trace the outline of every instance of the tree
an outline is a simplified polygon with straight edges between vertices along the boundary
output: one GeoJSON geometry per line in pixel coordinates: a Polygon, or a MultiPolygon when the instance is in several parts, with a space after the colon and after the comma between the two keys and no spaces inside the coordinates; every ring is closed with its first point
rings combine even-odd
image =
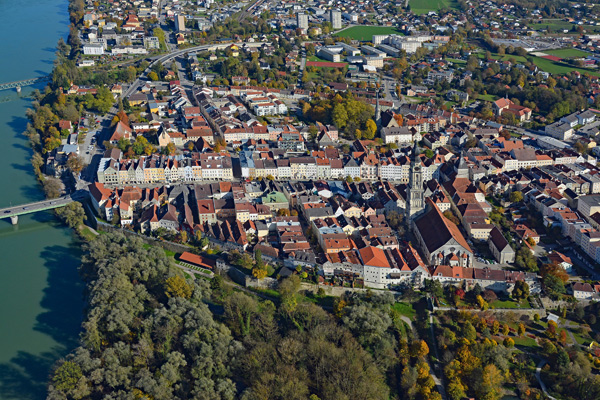
{"type": "Polygon", "coordinates": [[[73,202],[64,207],[56,209],[56,213],[70,228],[75,229],[79,228],[84,222],[86,218],[85,212],[80,202],[73,202]]]}
{"type": "Polygon", "coordinates": [[[519,336],[523,336],[524,335],[526,331],[525,326],[523,323],[521,323],[518,325],[518,329],[517,331],[519,336]]]}
{"type": "Polygon", "coordinates": [[[59,197],[62,189],[62,185],[61,185],[60,181],[54,178],[48,178],[43,181],[43,188],[45,193],[47,197],[51,199],[59,197]]]}
{"type": "Polygon", "coordinates": [[[290,216],[290,210],[288,209],[280,209],[277,211],[277,215],[280,216],[290,216]]]}
{"type": "Polygon", "coordinates": [[[158,81],[159,79],[159,77],[157,73],[153,71],[152,71],[148,74],[148,78],[152,81],[158,81]]]}
{"type": "Polygon", "coordinates": [[[551,339],[555,338],[556,336],[557,324],[553,321],[548,321],[548,326],[546,332],[546,336],[551,339]]]}
{"type": "Polygon", "coordinates": [[[178,275],[174,275],[166,279],[165,284],[165,294],[169,297],[181,297],[187,299],[191,297],[192,293],[192,289],[187,283],[184,278],[178,275]]]}
{"type": "Polygon", "coordinates": [[[528,298],[530,293],[530,289],[528,283],[522,280],[518,280],[515,284],[512,294],[512,296],[515,300],[520,301],[520,300],[528,298]]]}
{"type": "Polygon", "coordinates": [[[81,172],[84,167],[84,163],[82,158],[74,154],[70,156],[69,157],[66,163],[67,168],[75,175],[79,175],[80,171],[81,172]]]}
{"type": "Polygon", "coordinates": [[[515,342],[514,341],[512,338],[508,337],[506,337],[503,341],[503,345],[508,348],[510,348],[514,347],[515,342]]]}
{"type": "Polygon", "coordinates": [[[477,295],[476,298],[476,300],[481,310],[484,311],[488,309],[489,307],[488,303],[485,301],[481,295],[477,295]]]}
{"type": "Polygon", "coordinates": [[[523,196],[522,192],[518,191],[512,191],[509,196],[509,200],[514,203],[518,203],[522,201],[523,200],[523,196]]]}
{"type": "Polygon", "coordinates": [[[287,313],[292,313],[296,310],[297,304],[297,300],[296,293],[300,286],[300,278],[296,275],[292,275],[282,281],[279,285],[279,290],[281,297],[281,304],[283,308],[287,313]]]}
{"type": "Polygon", "coordinates": [[[493,364],[488,364],[483,369],[480,382],[476,385],[475,389],[478,399],[493,400],[499,400],[502,396],[503,391],[502,386],[504,379],[500,370],[493,364]]]}
{"type": "Polygon", "coordinates": [[[66,392],[69,392],[75,389],[79,381],[83,375],[81,369],[79,365],[71,361],[64,361],[55,371],[52,380],[54,387],[58,390],[66,392]]]}
{"type": "Polygon", "coordinates": [[[335,126],[339,128],[340,129],[342,129],[347,125],[348,121],[348,114],[345,107],[340,103],[334,106],[332,114],[332,120],[335,126]]]}
{"type": "Polygon", "coordinates": [[[510,329],[508,324],[504,324],[503,327],[503,335],[506,336],[509,334],[510,330],[510,329]]]}
{"type": "Polygon", "coordinates": [[[493,335],[497,335],[499,332],[500,324],[498,320],[494,320],[494,321],[492,325],[492,333],[493,335]]]}
{"type": "Polygon", "coordinates": [[[374,120],[372,119],[368,119],[366,123],[366,127],[365,136],[366,139],[372,139],[374,138],[377,131],[377,126],[374,120]]]}
{"type": "Polygon", "coordinates": [[[424,340],[419,340],[421,341],[415,341],[411,347],[411,351],[413,355],[413,357],[420,358],[427,356],[428,353],[429,355],[429,348],[427,344],[424,340]]]}

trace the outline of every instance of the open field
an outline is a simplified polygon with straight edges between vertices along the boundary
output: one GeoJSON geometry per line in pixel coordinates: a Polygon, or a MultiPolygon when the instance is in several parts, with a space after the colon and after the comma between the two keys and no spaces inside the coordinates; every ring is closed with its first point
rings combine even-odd
{"type": "MultiPolygon", "coordinates": [[[[578,71],[582,74],[588,74],[596,76],[600,76],[600,70],[587,69],[583,68],[578,68],[561,62],[557,62],[540,57],[530,55],[533,62],[540,70],[554,74],[567,74],[573,71],[578,71]]],[[[583,53],[582,51],[575,49],[559,49],[553,50],[543,51],[543,53],[560,57],[569,57],[569,54],[573,55],[583,53]]],[[[528,62],[527,58],[522,56],[505,54],[506,55],[499,55],[496,53],[492,53],[492,58],[504,61],[514,59],[516,62],[524,64],[528,62]]],[[[485,57],[485,53],[481,52],[477,53],[478,57],[483,58],[485,57]]]]}
{"type": "Polygon", "coordinates": [[[498,96],[497,96],[490,94],[486,94],[484,95],[482,94],[477,96],[477,99],[480,100],[488,101],[492,102],[497,100],[498,96]]]}
{"type": "Polygon", "coordinates": [[[394,27],[372,26],[354,26],[337,33],[333,36],[346,37],[361,41],[372,41],[372,35],[399,34],[403,34],[394,27]]]}
{"type": "Polygon", "coordinates": [[[416,312],[411,304],[404,303],[400,302],[397,302],[391,307],[400,314],[407,317],[412,319],[416,316],[416,312]]]}
{"type": "MultiPolygon", "coordinates": [[[[551,33],[555,33],[559,32],[561,33],[565,30],[572,31],[573,27],[577,28],[579,26],[566,21],[555,19],[550,19],[548,20],[544,20],[539,23],[529,24],[529,28],[540,31],[543,30],[547,30],[551,33]]],[[[590,25],[581,25],[586,31],[591,32],[600,32],[600,26],[590,25]]]]}
{"type": "Polygon", "coordinates": [[[582,74],[588,74],[596,76],[600,76],[600,71],[581,68],[577,68],[564,63],[558,62],[539,57],[534,57],[533,61],[535,65],[543,71],[548,72],[552,74],[568,74],[574,71],[578,71],[582,74]]]}
{"type": "Polygon", "coordinates": [[[411,11],[417,14],[425,14],[431,11],[437,12],[441,9],[458,9],[458,2],[455,0],[409,0],[409,4],[411,11]]]}
{"type": "Polygon", "coordinates": [[[562,48],[564,49],[545,50],[543,53],[556,56],[562,58],[570,58],[585,57],[590,54],[584,51],[572,48],[562,48]]]}

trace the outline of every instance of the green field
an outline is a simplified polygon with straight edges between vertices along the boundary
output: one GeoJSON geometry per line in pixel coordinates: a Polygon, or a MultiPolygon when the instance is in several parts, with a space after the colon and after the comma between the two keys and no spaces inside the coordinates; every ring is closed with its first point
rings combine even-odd
{"type": "MultiPolygon", "coordinates": [[[[573,33],[577,33],[572,31],[573,27],[577,28],[579,26],[566,21],[560,20],[552,19],[550,20],[544,20],[539,23],[529,24],[529,28],[536,30],[548,30],[550,33],[563,32],[563,30],[567,30],[573,33]]],[[[600,26],[590,25],[581,25],[586,31],[591,32],[600,32],[600,26]]]]}
{"type": "Polygon", "coordinates": [[[480,100],[493,102],[497,100],[498,96],[497,96],[489,94],[484,95],[482,94],[477,96],[477,99],[480,100]]]}
{"type": "Polygon", "coordinates": [[[578,71],[582,74],[589,74],[595,76],[600,76],[600,71],[573,67],[567,64],[559,62],[554,62],[554,61],[539,57],[534,57],[533,61],[536,66],[540,69],[544,71],[548,72],[552,74],[568,74],[574,71],[578,71]]]}
{"type": "Polygon", "coordinates": [[[589,55],[590,54],[584,51],[572,48],[564,48],[562,49],[558,49],[543,51],[542,52],[549,55],[553,55],[562,58],[574,58],[585,57],[589,55]]]}
{"type": "MultiPolygon", "coordinates": [[[[496,53],[491,53],[492,59],[503,61],[508,61],[512,59],[513,59],[518,63],[523,63],[523,64],[527,62],[527,60],[525,57],[511,54],[508,54],[500,55],[496,53]]],[[[481,52],[476,54],[481,59],[485,58],[485,53],[481,52]]]]}
{"type": "MultiPolygon", "coordinates": [[[[561,62],[556,62],[540,57],[534,56],[530,56],[534,63],[540,70],[554,74],[568,74],[573,71],[578,71],[582,74],[588,74],[596,76],[600,76],[600,70],[594,70],[582,68],[578,68],[561,62]]],[[[543,53],[560,57],[577,57],[588,53],[575,49],[559,49],[555,50],[542,51],[543,53]]],[[[527,58],[522,56],[505,54],[506,55],[499,55],[496,53],[492,53],[492,58],[495,59],[505,61],[513,59],[518,63],[524,64],[528,62],[527,58]]],[[[485,57],[485,53],[480,52],[476,55],[482,59],[485,57]]]]}
{"type": "Polygon", "coordinates": [[[411,304],[404,303],[400,302],[397,302],[391,307],[400,314],[409,318],[412,319],[416,316],[416,312],[411,304]]]}
{"type": "Polygon", "coordinates": [[[467,65],[466,64],[467,62],[465,60],[449,58],[444,59],[449,62],[451,62],[459,67],[463,67],[467,65]]]}
{"type": "Polygon", "coordinates": [[[409,5],[412,12],[416,14],[425,14],[431,11],[437,12],[441,9],[458,9],[458,2],[455,0],[410,0],[409,5]]]}
{"type": "Polygon", "coordinates": [[[398,29],[394,27],[372,26],[354,26],[337,33],[333,36],[343,37],[347,37],[351,39],[362,41],[372,41],[372,36],[375,35],[398,34],[403,35],[398,29]]]}

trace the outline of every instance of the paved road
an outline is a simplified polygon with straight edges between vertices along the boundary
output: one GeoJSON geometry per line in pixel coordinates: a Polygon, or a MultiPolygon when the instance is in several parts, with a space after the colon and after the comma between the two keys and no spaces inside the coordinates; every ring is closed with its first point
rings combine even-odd
{"type": "Polygon", "coordinates": [[[82,199],[83,195],[81,192],[77,192],[71,195],[67,195],[59,198],[46,200],[2,208],[0,208],[0,218],[5,218],[17,216],[32,213],[38,211],[62,207],[74,201],[82,199]]]}
{"type": "MultiPolygon", "coordinates": [[[[438,391],[441,395],[443,400],[447,400],[445,389],[441,380],[437,375],[435,370],[427,358],[427,362],[429,366],[431,375],[438,391]]],[[[401,316],[402,321],[406,322],[417,339],[418,339],[418,332],[414,327],[411,320],[405,316],[401,316]]],[[[433,325],[433,317],[430,313],[430,324],[432,340],[434,340],[433,325]]],[[[437,346],[433,346],[436,354],[436,357],[439,361],[439,357],[437,354],[437,346]]]]}
{"type": "Polygon", "coordinates": [[[541,377],[541,368],[546,364],[546,360],[542,359],[538,364],[536,368],[536,377],[541,388],[545,396],[552,400],[557,400],[557,399],[549,395],[546,386],[542,380],[541,377]]]}

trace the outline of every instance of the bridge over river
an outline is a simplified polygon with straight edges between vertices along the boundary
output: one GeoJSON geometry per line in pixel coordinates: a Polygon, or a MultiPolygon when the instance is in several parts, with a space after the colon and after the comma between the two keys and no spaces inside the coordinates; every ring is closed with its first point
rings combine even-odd
{"type": "Polygon", "coordinates": [[[41,201],[2,208],[0,208],[0,218],[10,218],[12,224],[15,225],[18,223],[18,216],[23,215],[63,207],[75,201],[83,201],[87,196],[89,192],[81,190],[69,195],[53,199],[49,199],[41,201]]]}
{"type": "Polygon", "coordinates": [[[5,90],[15,88],[20,88],[26,86],[27,86],[49,79],[49,77],[47,76],[41,76],[43,77],[32,78],[23,80],[15,81],[12,82],[0,83],[0,90],[5,90]]]}

